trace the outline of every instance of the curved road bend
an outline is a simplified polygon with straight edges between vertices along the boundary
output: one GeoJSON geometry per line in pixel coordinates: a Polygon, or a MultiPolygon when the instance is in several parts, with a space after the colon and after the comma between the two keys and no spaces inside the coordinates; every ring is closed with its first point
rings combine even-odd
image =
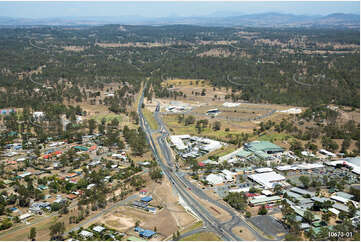
{"type": "Polygon", "coordinates": [[[156,148],[155,143],[151,135],[150,128],[143,116],[141,109],[141,105],[143,102],[143,96],[144,92],[143,91],[140,101],[138,105],[138,112],[140,119],[140,125],[145,132],[148,142],[157,161],[162,169],[164,173],[172,183],[177,192],[199,218],[204,222],[205,226],[222,238],[222,240],[234,241],[235,240],[240,240],[238,237],[232,234],[228,233],[228,231],[224,230],[219,222],[201,205],[198,202],[194,197],[190,195],[188,191],[179,178],[170,172],[169,167],[164,164],[160,158],[159,154],[156,148]]]}
{"type": "MultiPolygon", "coordinates": [[[[190,187],[194,194],[198,197],[207,201],[224,210],[229,213],[232,217],[230,220],[223,223],[218,224],[223,227],[227,232],[233,234],[232,229],[237,226],[241,226],[245,227],[250,230],[252,234],[256,237],[257,240],[270,240],[261,235],[252,227],[245,221],[245,218],[239,216],[234,210],[234,209],[221,203],[218,201],[211,198],[205,193],[201,189],[194,185],[185,178],[183,172],[175,172],[175,174],[181,181],[185,186],[190,187]]],[[[174,165],[173,161],[172,156],[168,147],[165,140],[167,131],[165,131],[157,140],[164,156],[166,159],[169,167],[173,167],[174,165]]],[[[164,124],[161,120],[158,113],[155,111],[155,116],[157,121],[161,121],[158,123],[162,130],[166,130],[164,124]]]]}
{"type": "Polygon", "coordinates": [[[160,158],[153,139],[151,135],[150,128],[143,116],[141,109],[141,104],[143,101],[143,93],[138,106],[138,113],[141,121],[140,123],[142,128],[146,133],[147,139],[156,158],[164,173],[169,179],[180,195],[191,207],[194,212],[203,220],[206,226],[226,240],[240,240],[240,238],[231,231],[233,227],[242,225],[248,228],[253,233],[257,240],[269,240],[261,235],[245,222],[243,217],[239,217],[234,210],[208,197],[203,191],[196,187],[184,178],[182,174],[178,172],[172,173],[170,167],[173,167],[171,155],[168,147],[165,141],[167,130],[164,124],[159,117],[157,112],[155,113],[155,117],[158,122],[160,127],[163,131],[161,136],[157,140],[164,156],[167,160],[168,166],[163,163],[160,158]],[[216,219],[201,205],[190,195],[186,187],[192,187],[195,195],[212,203],[220,207],[232,215],[232,219],[224,223],[221,223],[216,219]]]}

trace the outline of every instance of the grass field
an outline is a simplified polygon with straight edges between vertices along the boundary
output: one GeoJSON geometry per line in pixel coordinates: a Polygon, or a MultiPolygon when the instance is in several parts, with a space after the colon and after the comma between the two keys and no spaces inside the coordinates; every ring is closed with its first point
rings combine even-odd
{"type": "Polygon", "coordinates": [[[185,237],[186,238],[181,239],[181,241],[221,241],[221,239],[215,234],[211,232],[201,232],[203,233],[199,233],[185,237]]]}
{"type": "Polygon", "coordinates": [[[284,133],[277,133],[271,132],[273,133],[268,133],[264,135],[260,136],[259,136],[258,140],[263,141],[268,141],[273,142],[287,140],[291,139],[293,137],[290,135],[288,135],[284,133]]]}
{"type": "MultiPolygon", "coordinates": [[[[221,129],[216,131],[212,129],[209,125],[206,128],[202,129],[202,133],[198,133],[197,129],[196,128],[196,124],[192,124],[187,126],[184,125],[184,123],[178,123],[177,119],[177,115],[166,115],[162,117],[162,118],[169,128],[172,129],[175,134],[188,134],[198,136],[204,136],[215,139],[226,141],[228,141],[230,135],[237,135],[243,133],[241,132],[248,133],[251,131],[248,129],[243,129],[240,127],[236,127],[237,124],[233,124],[230,122],[224,121],[220,121],[221,123],[221,129]],[[230,131],[225,131],[225,127],[230,129],[230,131]]],[[[208,123],[212,124],[217,120],[210,119],[208,123]]]]}
{"type": "Polygon", "coordinates": [[[216,156],[220,157],[230,153],[236,150],[237,148],[237,146],[232,144],[228,144],[230,145],[224,146],[220,149],[214,151],[205,155],[205,156],[200,157],[199,160],[200,161],[208,159],[208,157],[212,156],[216,156]]]}
{"type": "Polygon", "coordinates": [[[98,114],[91,117],[92,118],[98,122],[99,124],[104,117],[106,120],[106,122],[110,121],[115,118],[118,119],[119,122],[122,122],[123,118],[122,115],[119,115],[110,113],[108,114],[98,114]]]}
{"type": "Polygon", "coordinates": [[[165,81],[161,84],[164,86],[168,85],[172,85],[176,87],[184,86],[193,86],[200,87],[209,86],[210,82],[208,80],[204,80],[188,79],[170,79],[165,81]],[[198,81],[198,86],[197,84],[198,81]],[[192,82],[192,85],[191,84],[192,82]]]}
{"type": "Polygon", "coordinates": [[[151,129],[156,130],[158,129],[158,125],[153,115],[153,113],[146,108],[143,108],[142,110],[145,117],[148,122],[149,126],[150,124],[151,129]]]}
{"type": "Polygon", "coordinates": [[[195,223],[186,228],[179,233],[182,234],[183,234],[188,232],[202,227],[203,225],[203,221],[199,221],[195,223]]]}

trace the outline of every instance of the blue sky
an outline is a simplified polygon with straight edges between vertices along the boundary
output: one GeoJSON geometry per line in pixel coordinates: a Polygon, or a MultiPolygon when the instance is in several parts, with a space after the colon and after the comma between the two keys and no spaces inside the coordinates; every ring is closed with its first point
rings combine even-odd
{"type": "Polygon", "coordinates": [[[228,2],[208,2],[204,1],[196,2],[153,2],[149,1],[137,2],[84,2],[0,2],[0,16],[31,18],[66,17],[103,16],[135,16],[156,17],[179,16],[203,16],[212,14],[216,12],[246,14],[268,12],[275,12],[296,14],[317,15],[326,15],[332,13],[349,13],[360,14],[360,1],[349,2],[341,1],[304,2],[298,1],[284,2],[275,2],[271,1],[261,2],[236,2],[232,1],[228,2]]]}

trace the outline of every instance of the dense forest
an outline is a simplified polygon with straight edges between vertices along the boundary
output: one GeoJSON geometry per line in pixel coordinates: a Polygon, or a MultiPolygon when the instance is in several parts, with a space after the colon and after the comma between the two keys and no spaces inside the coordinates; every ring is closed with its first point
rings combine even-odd
{"type": "MultiPolygon", "coordinates": [[[[105,83],[115,82],[132,84],[131,92],[137,92],[142,81],[149,80],[153,85],[155,95],[161,97],[170,96],[170,92],[159,84],[167,78],[209,79],[215,88],[225,86],[240,94],[233,95],[231,99],[253,102],[278,103],[305,106],[331,103],[348,106],[359,107],[360,63],[359,40],[359,31],[346,29],[342,30],[294,28],[283,29],[206,27],[181,25],[167,26],[131,26],[107,25],[94,27],[46,27],[4,28],[0,29],[0,67],[0,108],[13,107],[29,107],[43,109],[42,103],[62,103],[64,99],[78,101],[88,96],[82,91],[84,87],[99,87],[105,83]]],[[[114,106],[115,101],[108,100],[107,104],[117,111],[122,111],[120,106],[114,106]]],[[[116,102],[121,101],[119,97],[116,102]]]]}

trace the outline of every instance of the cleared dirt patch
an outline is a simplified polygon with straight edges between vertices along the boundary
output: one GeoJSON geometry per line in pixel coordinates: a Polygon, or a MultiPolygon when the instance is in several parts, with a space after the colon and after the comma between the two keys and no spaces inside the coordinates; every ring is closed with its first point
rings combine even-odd
{"type": "Polygon", "coordinates": [[[80,52],[85,50],[85,47],[81,46],[63,46],[65,47],[61,47],[66,51],[80,52]]]}
{"type": "Polygon", "coordinates": [[[112,214],[109,214],[105,216],[101,219],[101,223],[104,223],[105,225],[117,230],[121,232],[127,231],[128,230],[134,226],[136,221],[133,218],[125,216],[120,213],[120,211],[117,211],[112,214]]]}
{"type": "Polygon", "coordinates": [[[232,232],[236,234],[237,236],[243,240],[248,241],[252,241],[256,240],[255,236],[246,228],[242,226],[237,226],[232,229],[232,232]]]}

